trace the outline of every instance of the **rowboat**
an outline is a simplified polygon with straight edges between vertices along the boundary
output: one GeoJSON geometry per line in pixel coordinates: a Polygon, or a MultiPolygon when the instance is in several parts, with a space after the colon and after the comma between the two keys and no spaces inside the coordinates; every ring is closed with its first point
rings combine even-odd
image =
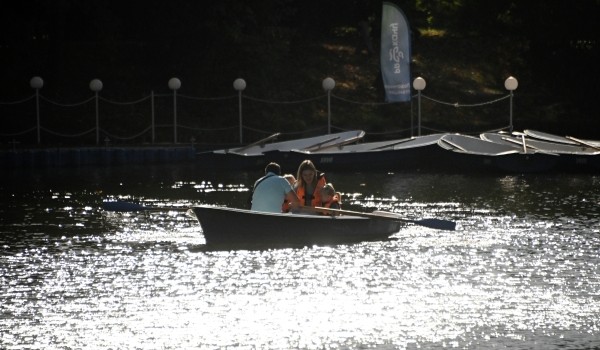
{"type": "Polygon", "coordinates": [[[211,169],[232,170],[256,170],[264,168],[268,161],[265,157],[265,153],[273,150],[288,151],[293,149],[312,150],[316,150],[327,147],[343,145],[359,141],[366,133],[361,130],[355,130],[337,133],[284,141],[276,142],[271,142],[280,136],[279,132],[268,137],[250,144],[241,147],[215,150],[197,153],[196,158],[199,165],[211,169]]]}
{"type": "Polygon", "coordinates": [[[386,240],[393,234],[400,230],[402,222],[381,217],[368,217],[347,215],[335,216],[282,213],[267,213],[235,208],[212,206],[196,206],[192,208],[199,221],[207,245],[264,246],[297,246],[330,245],[345,243],[386,240]]]}
{"type": "Polygon", "coordinates": [[[319,207],[301,207],[304,214],[290,213],[270,213],[216,206],[201,205],[190,208],[180,207],[147,207],[141,204],[116,200],[103,202],[103,210],[112,212],[165,211],[180,210],[191,211],[200,223],[207,246],[232,248],[237,247],[247,248],[252,247],[277,247],[327,245],[367,241],[386,240],[393,234],[399,231],[403,223],[410,223],[434,229],[454,231],[457,223],[448,220],[429,218],[417,220],[406,219],[395,213],[382,211],[370,213],[319,207]],[[325,212],[332,215],[320,215],[325,212]]]}
{"type": "Polygon", "coordinates": [[[363,169],[368,170],[417,170],[430,169],[432,164],[438,163],[435,159],[440,159],[444,151],[437,144],[438,140],[445,134],[433,134],[429,135],[395,140],[331,146],[321,148],[317,150],[301,150],[295,149],[288,151],[274,151],[264,154],[267,158],[277,162],[283,166],[292,166],[306,159],[311,160],[318,169],[339,170],[358,170],[363,169]]]}

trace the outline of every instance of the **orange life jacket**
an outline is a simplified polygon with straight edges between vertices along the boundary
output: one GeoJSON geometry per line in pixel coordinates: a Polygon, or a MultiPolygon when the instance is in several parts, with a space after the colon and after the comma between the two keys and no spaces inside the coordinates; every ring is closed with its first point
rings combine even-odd
{"type": "MultiPolygon", "coordinates": [[[[321,205],[321,196],[320,192],[326,183],[326,180],[323,173],[317,175],[317,183],[311,197],[311,206],[314,207],[321,205]]],[[[302,186],[295,189],[298,196],[302,205],[304,205],[306,196],[305,192],[305,188],[302,186]]]]}
{"type": "MultiPolygon", "coordinates": [[[[333,204],[333,206],[333,209],[341,209],[341,194],[337,191],[330,201],[321,203],[321,207],[327,208],[331,208],[333,204]],[[334,204],[338,204],[336,205],[334,205],[334,204]]],[[[337,215],[337,213],[327,212],[329,211],[323,211],[322,214],[325,215],[337,215]]]]}

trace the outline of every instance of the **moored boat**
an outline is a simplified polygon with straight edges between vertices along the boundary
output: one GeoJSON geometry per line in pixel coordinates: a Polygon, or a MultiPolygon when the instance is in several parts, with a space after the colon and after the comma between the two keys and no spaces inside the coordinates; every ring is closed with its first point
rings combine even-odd
{"type": "Polygon", "coordinates": [[[295,166],[305,159],[311,160],[318,169],[339,170],[383,170],[387,171],[396,170],[406,170],[410,171],[427,169],[431,169],[434,164],[438,163],[444,150],[439,147],[437,142],[445,134],[434,134],[425,136],[413,137],[404,139],[333,146],[311,151],[304,150],[276,151],[266,153],[267,158],[278,163],[283,166],[290,167],[295,166]]]}
{"type": "Polygon", "coordinates": [[[579,155],[596,155],[600,154],[600,149],[573,142],[574,143],[547,141],[529,138],[525,133],[508,134],[502,133],[484,133],[479,136],[485,140],[501,144],[504,144],[515,147],[518,149],[529,149],[532,151],[552,153],[556,154],[579,155]]]}
{"type": "Polygon", "coordinates": [[[600,148],[596,148],[590,145],[588,141],[584,143],[579,143],[566,138],[562,139],[558,136],[550,137],[552,134],[540,133],[535,134],[539,136],[545,135],[543,141],[541,138],[535,139],[530,138],[528,132],[508,134],[504,133],[485,133],[480,135],[481,138],[489,141],[514,147],[518,149],[553,155],[557,157],[557,166],[555,170],[569,172],[594,172],[600,170],[600,148]]]}
{"type": "Polygon", "coordinates": [[[561,136],[539,131],[527,129],[522,132],[526,135],[536,139],[558,143],[562,143],[574,145],[583,145],[594,148],[600,148],[600,140],[593,140],[581,139],[570,136],[561,136]]]}
{"type": "Polygon", "coordinates": [[[201,152],[197,154],[198,163],[207,168],[214,169],[257,170],[263,168],[266,164],[265,153],[273,150],[288,151],[292,149],[311,150],[317,150],[321,148],[347,144],[359,141],[366,133],[361,130],[355,130],[337,133],[284,141],[276,142],[270,142],[277,138],[280,134],[274,134],[266,138],[242,147],[201,152]]]}
{"type": "Polygon", "coordinates": [[[241,209],[212,206],[195,206],[193,210],[201,226],[207,246],[262,246],[266,247],[328,245],[366,241],[374,241],[385,240],[401,229],[402,222],[385,218],[354,216],[350,215],[332,216],[283,213],[267,213],[241,209]]]}
{"type": "Polygon", "coordinates": [[[448,158],[456,169],[463,171],[480,171],[516,173],[532,173],[543,172],[552,170],[556,167],[558,160],[556,154],[541,153],[531,149],[520,149],[512,145],[493,142],[471,136],[456,134],[447,134],[440,139],[439,145],[450,151],[448,158]]]}

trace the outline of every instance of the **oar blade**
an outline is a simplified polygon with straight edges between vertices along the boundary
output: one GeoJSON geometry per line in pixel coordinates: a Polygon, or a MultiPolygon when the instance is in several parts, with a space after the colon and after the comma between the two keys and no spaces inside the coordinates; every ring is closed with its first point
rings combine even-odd
{"type": "Polygon", "coordinates": [[[430,218],[426,218],[428,219],[414,220],[413,222],[418,225],[430,228],[442,230],[454,231],[456,228],[456,223],[452,221],[430,218]]]}
{"type": "Polygon", "coordinates": [[[116,212],[127,212],[150,211],[188,211],[190,207],[186,206],[158,207],[147,207],[143,205],[135,203],[123,201],[104,201],[103,204],[103,210],[107,211],[116,212]]]}
{"type": "Polygon", "coordinates": [[[126,212],[143,211],[148,209],[142,205],[135,203],[128,202],[122,201],[104,201],[103,204],[103,208],[105,211],[122,212],[126,212]]]}
{"type": "Polygon", "coordinates": [[[425,227],[442,230],[454,231],[456,228],[456,223],[452,221],[440,219],[430,218],[423,219],[417,220],[404,219],[398,214],[390,212],[384,211],[375,211],[371,214],[377,215],[377,217],[381,217],[399,220],[400,221],[408,222],[425,227]]]}

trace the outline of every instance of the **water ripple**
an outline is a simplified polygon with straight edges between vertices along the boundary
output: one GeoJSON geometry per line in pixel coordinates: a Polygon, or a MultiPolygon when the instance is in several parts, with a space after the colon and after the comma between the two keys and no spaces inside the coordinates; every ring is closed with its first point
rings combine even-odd
{"type": "Polygon", "coordinates": [[[246,187],[237,180],[161,178],[128,190],[117,186],[99,196],[91,184],[55,186],[52,190],[27,189],[17,192],[2,189],[5,200],[0,207],[0,329],[0,342],[6,348],[56,349],[61,348],[182,349],[246,348],[251,349],[342,349],[355,348],[404,349],[452,347],[474,349],[516,348],[573,349],[600,347],[600,289],[599,180],[595,177],[482,177],[383,174],[370,177],[336,175],[336,188],[347,189],[345,206],[354,210],[389,210],[410,218],[437,217],[458,221],[458,231],[439,231],[408,224],[389,241],[334,246],[260,250],[205,250],[201,226],[184,211],[168,209],[141,213],[105,213],[100,210],[102,199],[111,196],[139,201],[147,205],[179,207],[202,203],[244,204],[246,187]]]}

